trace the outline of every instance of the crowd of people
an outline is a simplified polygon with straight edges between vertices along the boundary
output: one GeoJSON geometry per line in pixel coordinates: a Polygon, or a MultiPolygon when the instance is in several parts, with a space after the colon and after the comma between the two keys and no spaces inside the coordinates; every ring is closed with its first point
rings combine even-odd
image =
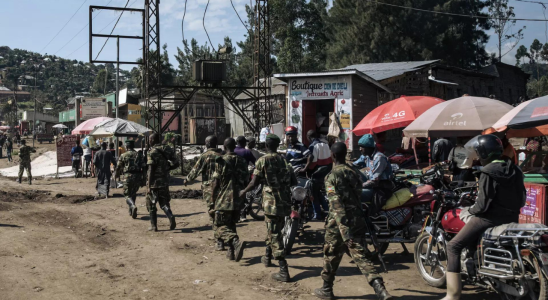
{"type": "MultiPolygon", "coordinates": [[[[238,235],[236,223],[246,218],[242,213],[247,193],[262,185],[262,203],[265,216],[266,238],[265,253],[261,260],[265,267],[272,267],[273,259],[278,262],[279,271],[271,275],[274,280],[288,282],[291,278],[284,248],[282,233],[286,217],[291,214],[291,187],[298,185],[297,176],[305,176],[313,180],[313,220],[325,221],[323,269],[321,275],[324,284],[313,292],[321,299],[334,299],[333,286],[338,267],[345,253],[351,257],[381,300],[392,299],[372,261],[375,254],[367,250],[367,220],[361,203],[366,203],[369,215],[376,214],[392,195],[394,173],[388,159],[382,151],[382,144],[368,133],[359,139],[360,158],[352,163],[347,163],[347,144],[339,142],[328,142],[312,131],[307,132],[308,147],[298,140],[298,129],[292,126],[285,129],[287,151],[283,154],[278,151],[282,139],[273,133],[266,136],[265,153],[257,152],[255,139],[242,137],[224,139],[221,151],[216,135],[205,139],[206,148],[184,181],[184,185],[200,176],[203,197],[212,227],[217,251],[226,251],[226,258],[237,262],[243,258],[246,242],[238,235]],[[325,196],[321,191],[324,186],[325,196]]],[[[515,151],[509,151],[508,144],[493,134],[475,138],[475,161],[464,147],[465,139],[458,139],[455,147],[447,139],[439,138],[434,145],[434,160],[449,161],[455,181],[477,181],[471,170],[474,164],[479,162],[483,167],[479,179],[477,203],[468,210],[474,217],[448,245],[447,300],[459,300],[461,290],[459,256],[462,249],[475,243],[479,236],[489,227],[517,220],[521,208],[524,204],[525,194],[523,174],[515,162],[515,151]]],[[[125,149],[119,144],[119,159],[115,158],[114,143],[100,142],[100,150],[94,150],[93,156],[77,142],[71,153],[77,165],[82,157],[94,166],[98,194],[108,197],[113,166],[115,180],[124,175],[123,190],[130,216],[137,218],[136,194],[140,187],[146,186],[146,206],[150,216],[150,231],[158,231],[157,205],[168,218],[171,231],[177,226],[170,204],[170,171],[180,166],[174,149],[161,141],[161,135],[154,133],[149,138],[149,148],[145,157],[142,151],[136,151],[134,140],[127,140],[125,149]]],[[[22,140],[19,150],[20,162],[19,182],[25,168],[31,185],[30,154],[36,151],[22,140]]],[[[2,145],[10,145],[11,139],[7,138],[2,145]]]]}

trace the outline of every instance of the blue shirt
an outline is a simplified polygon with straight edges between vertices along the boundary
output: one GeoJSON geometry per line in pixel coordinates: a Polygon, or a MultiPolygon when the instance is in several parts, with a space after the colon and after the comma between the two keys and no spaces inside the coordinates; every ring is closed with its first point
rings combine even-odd
{"type": "Polygon", "coordinates": [[[357,160],[353,163],[356,167],[361,168],[369,167],[368,175],[369,180],[390,180],[393,176],[393,171],[388,159],[383,153],[379,152],[375,152],[373,156],[373,160],[367,156],[363,155],[357,160]]]}
{"type": "Polygon", "coordinates": [[[292,165],[297,164],[302,164],[307,162],[302,161],[297,163],[295,162],[291,162],[291,159],[301,159],[303,158],[306,151],[308,150],[305,145],[300,142],[299,142],[295,144],[289,144],[287,150],[286,156],[286,160],[292,165]]]}
{"type": "Polygon", "coordinates": [[[71,151],[71,155],[73,155],[77,153],[81,155],[79,156],[83,156],[83,150],[80,146],[76,146],[74,147],[73,147],[71,151]]]}

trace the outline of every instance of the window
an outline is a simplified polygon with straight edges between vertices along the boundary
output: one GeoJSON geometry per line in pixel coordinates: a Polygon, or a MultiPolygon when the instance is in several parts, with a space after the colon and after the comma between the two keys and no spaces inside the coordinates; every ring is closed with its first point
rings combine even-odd
{"type": "Polygon", "coordinates": [[[201,108],[197,108],[196,111],[196,117],[201,117],[205,116],[203,114],[203,109],[201,108]]]}

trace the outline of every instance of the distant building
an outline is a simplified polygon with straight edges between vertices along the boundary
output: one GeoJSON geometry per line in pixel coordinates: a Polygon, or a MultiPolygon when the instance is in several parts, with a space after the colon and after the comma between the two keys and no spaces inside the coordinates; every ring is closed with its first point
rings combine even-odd
{"type": "Polygon", "coordinates": [[[379,96],[380,104],[403,95],[410,96],[426,95],[448,100],[460,97],[464,94],[472,96],[488,97],[494,95],[495,99],[511,104],[517,103],[520,97],[526,97],[526,86],[529,75],[517,67],[502,63],[496,63],[478,70],[468,70],[445,65],[438,60],[420,61],[362,64],[347,66],[344,70],[357,70],[371,77],[387,87],[393,92],[392,96],[385,94],[379,96]]]}
{"type": "MultiPolygon", "coordinates": [[[[5,90],[0,89],[0,104],[6,103],[5,102],[9,99],[14,99],[14,93],[13,91],[5,90]]],[[[31,97],[31,93],[24,91],[16,91],[17,99],[20,102],[25,102],[30,101],[31,97]]]]}

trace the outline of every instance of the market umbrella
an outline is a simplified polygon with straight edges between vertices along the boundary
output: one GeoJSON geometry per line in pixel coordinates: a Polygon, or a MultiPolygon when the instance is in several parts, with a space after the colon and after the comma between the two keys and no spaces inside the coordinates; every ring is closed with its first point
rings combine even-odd
{"type": "Polygon", "coordinates": [[[92,131],[93,131],[96,125],[106,120],[112,120],[112,118],[104,117],[97,117],[99,118],[94,118],[83,122],[74,129],[73,128],[72,133],[73,135],[82,134],[88,134],[92,131]]]}
{"type": "Polygon", "coordinates": [[[490,127],[514,107],[498,100],[480,97],[464,96],[459,98],[446,101],[430,108],[403,130],[405,136],[410,137],[444,137],[467,136],[474,136],[480,134],[486,129],[490,127]]]}
{"type": "Polygon", "coordinates": [[[67,129],[68,127],[62,124],[57,124],[53,126],[52,127],[52,128],[61,129],[67,129]]]}
{"type": "Polygon", "coordinates": [[[428,109],[445,101],[444,100],[437,98],[425,96],[403,96],[401,97],[386,103],[376,108],[364,117],[357,126],[353,130],[354,134],[358,136],[369,134],[377,133],[392,129],[404,127],[408,125],[428,109]]]}
{"type": "Polygon", "coordinates": [[[522,138],[548,135],[548,96],[543,96],[522,103],[503,116],[490,128],[483,133],[487,134],[495,132],[503,132],[507,130],[506,135],[508,138],[517,137],[522,138]]]}
{"type": "Polygon", "coordinates": [[[137,123],[131,121],[120,119],[109,119],[111,120],[106,120],[96,125],[94,130],[88,135],[98,138],[113,137],[133,137],[137,136],[148,135],[152,133],[150,129],[137,123]]]}

